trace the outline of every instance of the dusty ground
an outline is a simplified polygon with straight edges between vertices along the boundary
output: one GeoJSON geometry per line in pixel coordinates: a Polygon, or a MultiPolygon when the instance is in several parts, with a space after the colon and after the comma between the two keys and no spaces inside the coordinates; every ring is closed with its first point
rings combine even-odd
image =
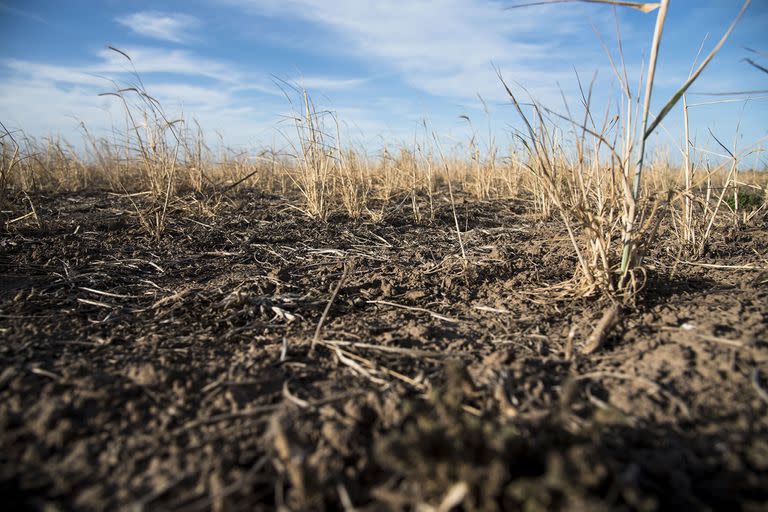
{"type": "MultiPolygon", "coordinates": [[[[478,510],[766,510],[768,497],[768,272],[678,264],[659,242],[644,298],[623,320],[600,353],[567,361],[564,348],[572,326],[578,350],[607,306],[595,299],[546,304],[531,289],[569,278],[574,264],[564,233],[509,202],[462,202],[457,206],[468,263],[461,259],[450,208],[441,200],[433,222],[415,223],[407,207],[388,209],[382,222],[311,221],[280,199],[246,193],[211,212],[187,208],[171,212],[170,225],[159,242],[146,235],[129,200],[102,193],[34,198],[44,227],[14,225],[0,234],[0,487],[6,509],[263,510],[284,506],[294,510],[353,510],[449,509],[478,510]],[[341,285],[316,336],[317,326],[340,281],[341,285]]],[[[767,268],[768,231],[764,223],[718,236],[703,262],[767,268]]]]}

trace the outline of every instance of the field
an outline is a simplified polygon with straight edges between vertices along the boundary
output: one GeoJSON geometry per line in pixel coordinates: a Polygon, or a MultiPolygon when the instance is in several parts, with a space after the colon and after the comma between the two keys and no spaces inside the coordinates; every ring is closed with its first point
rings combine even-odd
{"type": "MultiPolygon", "coordinates": [[[[579,83],[580,103],[558,114],[500,81],[518,118],[508,137],[474,130],[471,139],[449,147],[424,121],[411,143],[389,142],[374,150],[345,142],[338,115],[316,106],[308,92],[284,83],[292,114],[284,146],[246,152],[211,146],[196,120],[168,114],[139,78],[104,95],[125,109],[124,124],[106,135],[85,134],[78,148],[56,138],[36,139],[0,122],[0,488],[10,510],[399,510],[434,511],[765,510],[768,506],[768,172],[759,168],[766,141],[722,143],[710,130],[712,145],[703,148],[690,133],[686,92],[719,50],[749,5],[748,0],[720,41],[690,69],[689,78],[658,112],[651,112],[654,72],[668,2],[628,6],[658,15],[646,74],[635,92],[621,55],[611,62],[622,99],[605,113],[592,104],[592,85],[579,83]],[[666,158],[653,133],[680,102],[684,126],[678,160],[666,158]]],[[[110,46],[130,66],[130,55],[110,46]]]]}

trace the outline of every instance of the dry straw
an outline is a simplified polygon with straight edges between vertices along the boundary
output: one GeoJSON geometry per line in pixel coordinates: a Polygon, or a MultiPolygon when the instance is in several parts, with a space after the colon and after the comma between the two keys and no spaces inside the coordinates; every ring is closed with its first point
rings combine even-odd
{"type": "MultiPolygon", "coordinates": [[[[135,205],[134,212],[151,237],[161,238],[176,213],[191,208],[213,217],[220,202],[232,200],[241,188],[250,187],[286,196],[309,216],[324,222],[339,213],[355,219],[382,221],[390,211],[407,210],[416,223],[435,222],[443,196],[450,202],[456,250],[466,264],[471,259],[455,200],[461,194],[481,200],[509,198],[532,205],[541,217],[561,223],[577,262],[572,279],[555,288],[559,298],[603,294],[616,301],[631,300],[644,282],[643,258],[665,218],[676,237],[678,257],[692,260],[702,256],[723,221],[737,225],[752,221],[768,209],[768,190],[765,173],[749,173],[742,169],[745,156],[760,149],[754,145],[739,151],[718,141],[720,148],[707,160],[698,157],[705,153],[691,142],[686,93],[725,43],[751,2],[746,0],[726,32],[701,61],[697,55],[687,79],[654,116],[651,111],[658,59],[670,1],[649,3],[580,0],[657,14],[648,65],[636,86],[630,82],[619,30],[617,34],[618,60],[604,46],[623,96],[619,108],[598,113],[593,96],[594,78],[587,84],[578,75],[578,106],[565,104],[565,113],[558,113],[512,90],[498,72],[501,83],[521,119],[524,130],[512,134],[514,142],[508,149],[497,145],[489,119],[487,141],[468,116],[464,116],[471,133],[468,143],[443,152],[440,141],[424,121],[408,143],[387,143],[378,156],[342,142],[342,124],[335,113],[317,107],[309,92],[285,83],[285,93],[293,109],[284,148],[270,147],[255,155],[226,148],[210,149],[201,126],[181,115],[169,116],[158,99],[149,94],[135,68],[133,83],[118,85],[106,95],[116,98],[123,108],[125,124],[107,137],[97,139],[83,126],[87,150],[83,156],[58,138],[37,141],[0,125],[0,202],[5,227],[42,222],[32,204],[33,190],[79,190],[100,186],[127,196],[135,205]],[[646,155],[646,143],[678,101],[683,100],[684,142],[680,149],[684,161],[679,173],[665,160],[646,155]],[[747,208],[740,192],[744,189],[763,200],[756,208],[747,208]]],[[[131,56],[119,49],[112,48],[132,66],[131,56]]],[[[561,0],[524,5],[565,3],[561,0]]]]}
{"type": "MultiPolygon", "coordinates": [[[[633,95],[626,70],[620,38],[621,72],[611,58],[611,63],[626,97],[627,109],[617,117],[624,130],[615,135],[608,111],[599,125],[593,120],[601,118],[591,109],[591,84],[587,93],[582,89],[583,122],[575,120],[566,102],[567,115],[561,115],[530,100],[531,114],[526,114],[521,103],[498,73],[500,79],[524,124],[526,133],[518,136],[526,148],[529,156],[527,167],[535,178],[534,195],[544,195],[542,202],[551,204],[559,213],[575,251],[579,267],[574,280],[565,292],[589,295],[598,290],[630,300],[642,285],[644,272],[642,265],[643,255],[652,242],[671,197],[656,199],[653,194],[641,195],[641,186],[646,160],[646,141],[720,50],[751,2],[747,0],[721,39],[651,121],[651,107],[658,57],[670,2],[666,0],[656,3],[621,2],[605,0],[572,0],[637,9],[645,13],[657,12],[647,72],[644,78],[642,109],[639,116],[635,115],[639,97],[633,95]],[[554,143],[555,126],[547,117],[566,121],[574,127],[577,162],[572,166],[554,143]],[[612,242],[618,229],[621,240],[620,262],[616,264],[612,242]],[[637,117],[641,119],[639,145],[635,145],[637,117]],[[586,234],[586,243],[577,236],[577,231],[586,234]],[[604,165],[603,155],[607,155],[609,165],[604,165]]],[[[514,7],[561,3],[569,0],[557,0],[550,2],[538,2],[519,5],[514,7]]],[[[737,167],[735,159],[726,179],[726,187],[737,167]]],[[[691,195],[689,175],[685,193],[691,195]]],[[[689,203],[686,219],[692,215],[689,203]]]]}

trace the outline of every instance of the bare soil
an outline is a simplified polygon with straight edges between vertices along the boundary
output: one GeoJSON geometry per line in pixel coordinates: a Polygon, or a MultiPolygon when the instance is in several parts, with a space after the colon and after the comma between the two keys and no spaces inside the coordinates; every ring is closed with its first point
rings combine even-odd
{"type": "Polygon", "coordinates": [[[540,288],[569,279],[576,263],[565,234],[557,223],[541,221],[519,202],[458,200],[457,211],[466,259],[462,255],[449,202],[437,199],[433,220],[415,221],[409,204],[387,206],[381,222],[332,217],[328,222],[313,221],[281,199],[248,191],[214,206],[188,200],[172,205],[167,228],[159,240],[147,235],[130,198],[96,193],[33,197],[43,227],[14,225],[0,233],[0,485],[5,510],[267,510],[283,507],[293,510],[767,510],[768,491],[768,223],[722,231],[696,264],[680,263],[664,231],[649,263],[647,286],[635,307],[625,309],[602,350],[588,357],[578,352],[610,303],[596,299],[554,301],[540,288]]]}

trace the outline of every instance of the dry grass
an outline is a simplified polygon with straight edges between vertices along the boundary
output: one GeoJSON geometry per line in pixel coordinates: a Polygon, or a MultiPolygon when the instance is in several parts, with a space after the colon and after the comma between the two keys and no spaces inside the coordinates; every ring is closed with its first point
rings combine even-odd
{"type": "MultiPolygon", "coordinates": [[[[466,117],[472,135],[461,153],[443,154],[438,138],[426,128],[411,144],[387,145],[378,156],[343,144],[336,114],[317,108],[308,92],[296,89],[286,95],[294,108],[288,152],[266,149],[255,155],[231,152],[221,143],[216,150],[206,143],[202,128],[193,120],[168,117],[161,104],[146,91],[137,73],[133,83],[108,93],[123,105],[126,127],[107,138],[94,137],[83,127],[86,151],[80,153],[61,140],[36,141],[4,127],[0,137],[0,205],[7,228],[30,219],[41,223],[27,192],[104,189],[119,193],[147,195],[152,201],[134,211],[149,235],[160,239],[172,209],[194,207],[215,214],[216,206],[236,187],[249,187],[295,199],[294,204],[311,217],[324,220],[337,213],[380,221],[392,205],[410,204],[415,222],[434,221],[437,201],[446,193],[453,207],[458,245],[464,255],[461,229],[456,214],[454,193],[480,200],[507,198],[529,202],[543,218],[558,218],[569,236],[578,263],[572,279],[553,290],[558,298],[604,294],[617,301],[630,301],[644,284],[643,257],[666,215],[676,236],[677,254],[690,260],[703,256],[713,232],[723,226],[746,226],[768,211],[767,173],[744,170],[741,163],[744,153],[720,144],[725,157],[714,166],[707,155],[700,155],[689,142],[688,107],[685,92],[729,36],[749,0],[718,44],[689,74],[689,79],[653,118],[648,108],[668,2],[660,1],[648,72],[642,83],[643,94],[632,90],[618,36],[619,63],[608,53],[625,99],[614,111],[596,112],[593,107],[592,86],[579,83],[582,92],[578,107],[559,114],[531,99],[525,105],[498,75],[523,123],[524,131],[513,134],[519,144],[502,154],[489,123],[487,137],[466,117]],[[681,149],[683,163],[679,167],[663,157],[647,158],[644,143],[674,104],[682,98],[686,147],[681,149]]],[[[652,12],[650,4],[643,4],[644,12],[652,12]]],[[[113,48],[130,62],[129,55],[113,48]]]]}

